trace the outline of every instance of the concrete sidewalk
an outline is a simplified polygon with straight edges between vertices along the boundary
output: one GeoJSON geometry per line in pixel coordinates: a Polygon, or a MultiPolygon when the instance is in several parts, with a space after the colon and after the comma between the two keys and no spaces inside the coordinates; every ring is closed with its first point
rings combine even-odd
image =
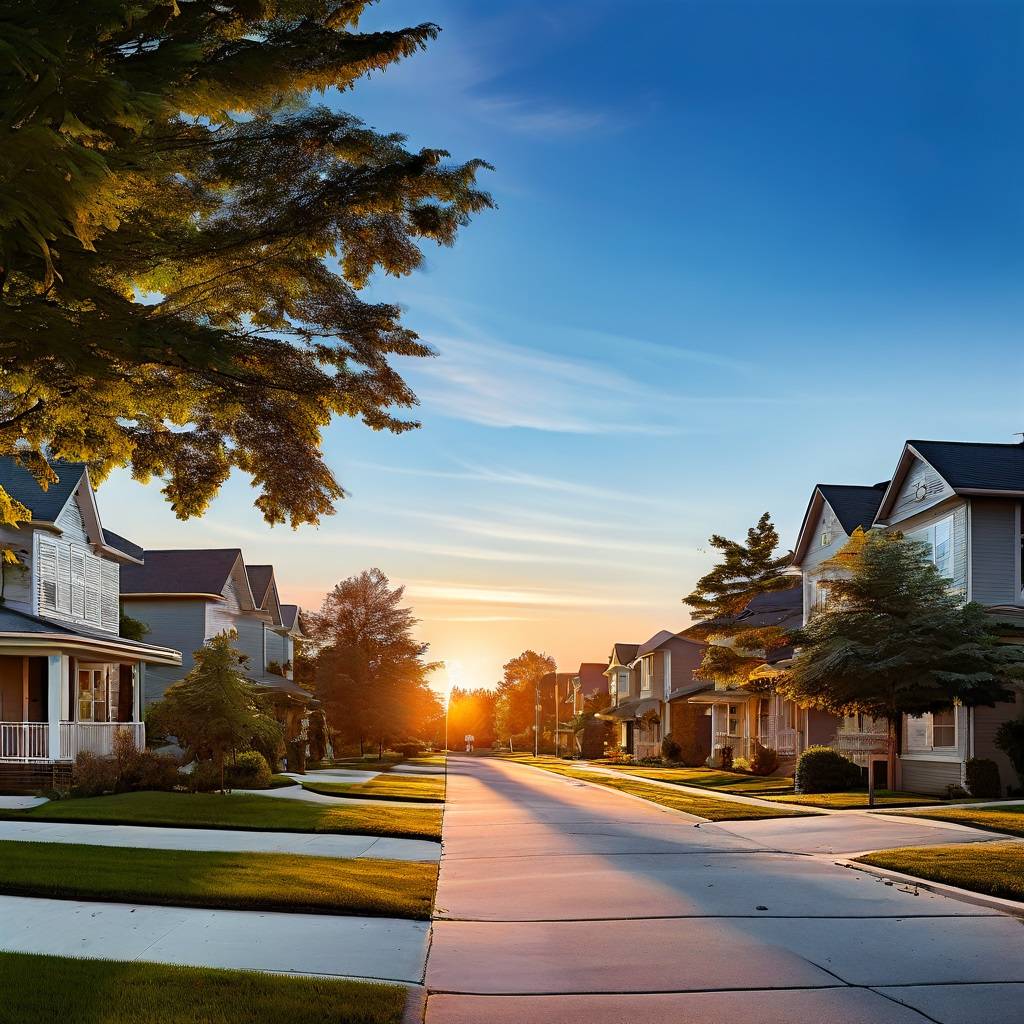
{"type": "Polygon", "coordinates": [[[495,1024],[620,1024],[624,1022],[706,1024],[747,1020],[768,1024],[808,1020],[828,1024],[972,1024],[1019,1019],[1024,989],[1024,954],[1019,921],[1001,913],[937,895],[883,884],[880,879],[785,849],[799,845],[895,845],[975,839],[970,830],[864,817],[778,819],[770,822],[698,824],[606,789],[496,759],[451,757],[435,931],[427,971],[427,1024],[460,1024],[487,1020],[495,1024]],[[808,827],[820,830],[805,841],[795,838],[808,827]],[[759,825],[778,831],[758,835],[759,825]]]}
{"type": "Polygon", "coordinates": [[[22,821],[0,820],[0,840],[65,843],[119,847],[203,851],[285,853],[343,858],[371,858],[434,862],[440,858],[441,844],[423,840],[376,837],[372,836],[253,831],[122,825],[75,824],[30,820],[22,821]]]}
{"type": "Polygon", "coordinates": [[[192,909],[0,896],[0,950],[21,952],[312,975],[368,978],[414,984],[421,983],[429,935],[428,922],[380,918],[192,909]]]}

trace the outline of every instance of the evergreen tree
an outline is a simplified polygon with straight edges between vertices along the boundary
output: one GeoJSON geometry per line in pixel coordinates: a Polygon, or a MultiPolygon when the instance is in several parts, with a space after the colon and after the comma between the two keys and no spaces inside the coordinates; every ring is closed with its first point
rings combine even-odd
{"type": "Polygon", "coordinates": [[[232,631],[219,634],[194,653],[195,665],[183,679],[169,687],[162,700],[151,705],[146,721],[155,732],[174,737],[198,760],[211,760],[216,764],[220,777],[220,789],[224,790],[224,766],[227,755],[250,747],[264,751],[276,751],[282,740],[282,730],[270,713],[268,704],[258,690],[242,674],[248,658],[231,645],[237,634],[232,631]]]}
{"type": "Polygon", "coordinates": [[[415,639],[412,632],[418,621],[408,607],[403,607],[404,587],[392,587],[387,577],[376,567],[338,583],[325,599],[318,613],[303,617],[308,636],[303,654],[302,678],[310,680],[330,720],[333,731],[348,742],[359,743],[361,753],[371,741],[382,752],[387,743],[433,734],[443,715],[440,702],[429,685],[429,675],[441,665],[424,660],[430,646],[415,639]]]}
{"type": "MultiPolygon", "coordinates": [[[[405,276],[422,263],[421,242],[451,245],[472,214],[493,204],[474,182],[483,162],[452,163],[443,149],[410,150],[400,134],[380,133],[313,96],[352,88],[360,79],[426,47],[439,30],[433,23],[366,34],[355,30],[369,0],[98,0],[92,2],[0,0],[0,455],[17,451],[46,482],[46,455],[90,462],[97,482],[116,466],[130,466],[136,478],[163,477],[165,495],[180,518],[200,514],[234,468],[249,473],[260,493],[255,503],[269,523],[315,523],[344,494],[319,452],[321,433],[334,416],[358,417],[371,428],[401,432],[418,425],[403,414],[417,399],[389,360],[434,354],[402,323],[397,305],[367,302],[358,295],[375,271],[405,276]]],[[[0,521],[14,523],[28,516],[0,491],[0,521]]]]}
{"type": "Polygon", "coordinates": [[[786,572],[791,562],[791,553],[776,555],[780,539],[767,511],[747,533],[745,544],[716,534],[710,538],[710,545],[722,553],[721,561],[698,581],[693,591],[683,601],[700,621],[686,631],[688,635],[709,641],[701,666],[695,673],[698,677],[728,685],[745,685],[754,669],[764,663],[763,653],[787,643],[788,638],[780,629],[773,627],[754,629],[746,628],[737,619],[752,599],[762,594],[788,590],[799,584],[799,578],[786,572]]]}
{"type": "Polygon", "coordinates": [[[906,540],[900,533],[857,530],[842,551],[822,565],[820,584],[827,591],[828,601],[794,637],[799,649],[793,665],[777,686],[790,699],[841,715],[859,712],[888,721],[895,742],[901,717],[943,710],[958,702],[968,705],[989,705],[1012,698],[1014,688],[1024,676],[1024,648],[1011,642],[979,603],[960,603],[922,544],[906,540]]]}

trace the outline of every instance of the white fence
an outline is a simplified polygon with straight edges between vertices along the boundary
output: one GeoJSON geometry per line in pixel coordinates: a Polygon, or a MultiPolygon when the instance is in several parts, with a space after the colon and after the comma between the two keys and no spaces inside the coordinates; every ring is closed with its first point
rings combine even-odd
{"type": "MultiPolygon", "coordinates": [[[[112,754],[114,737],[119,730],[128,730],[137,749],[143,749],[145,745],[145,725],[141,723],[94,723],[60,722],[60,760],[74,760],[80,752],[89,752],[103,757],[112,754]]],[[[49,761],[49,724],[30,722],[0,722],[0,761],[28,762],[49,761]]]]}
{"type": "Polygon", "coordinates": [[[30,762],[49,759],[49,728],[47,723],[21,722],[0,722],[0,760],[22,762],[30,762]]]}

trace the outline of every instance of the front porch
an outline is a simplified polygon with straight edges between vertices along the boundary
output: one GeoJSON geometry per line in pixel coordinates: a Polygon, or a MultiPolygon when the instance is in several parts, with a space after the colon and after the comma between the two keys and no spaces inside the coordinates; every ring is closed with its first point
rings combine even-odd
{"type": "Polygon", "coordinates": [[[0,722],[0,762],[28,763],[61,760],[74,761],[80,752],[88,752],[100,756],[109,756],[113,751],[114,735],[121,730],[128,730],[137,749],[145,747],[145,725],[141,722],[104,722],[96,723],[60,722],[56,757],[52,756],[50,737],[51,725],[47,722],[0,722]]]}

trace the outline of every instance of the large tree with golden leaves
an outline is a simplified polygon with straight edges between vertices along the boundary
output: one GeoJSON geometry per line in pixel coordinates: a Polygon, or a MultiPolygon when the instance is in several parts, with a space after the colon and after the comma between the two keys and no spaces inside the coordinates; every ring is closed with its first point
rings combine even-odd
{"type": "MultiPolygon", "coordinates": [[[[389,358],[433,354],[401,321],[397,305],[368,302],[358,294],[376,270],[403,276],[421,264],[421,242],[451,243],[472,214],[492,204],[475,183],[482,161],[452,163],[442,149],[409,150],[402,135],[381,133],[314,97],[343,89],[426,46],[439,32],[433,23],[372,34],[356,31],[369,0],[0,0],[0,454],[19,453],[45,482],[49,456],[89,462],[99,480],[114,467],[129,466],[138,480],[163,477],[165,494],[180,518],[201,514],[234,467],[250,474],[258,490],[256,504],[268,522],[309,523],[330,512],[343,490],[321,458],[320,433],[335,415],[357,417],[371,428],[401,432],[417,425],[401,414],[417,401],[389,358]]],[[[28,514],[0,494],[0,518],[10,522],[28,514]]]]}

